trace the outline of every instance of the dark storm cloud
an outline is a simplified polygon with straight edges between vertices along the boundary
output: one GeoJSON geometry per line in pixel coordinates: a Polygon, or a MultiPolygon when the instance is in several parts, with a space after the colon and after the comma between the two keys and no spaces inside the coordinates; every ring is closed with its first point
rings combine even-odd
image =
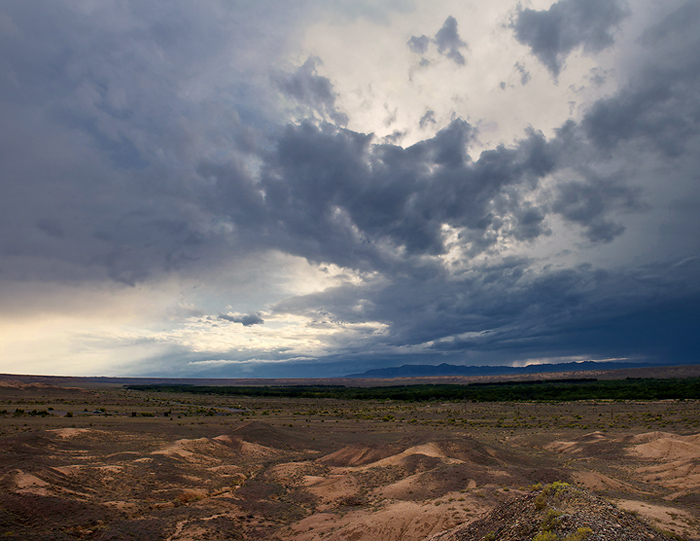
{"type": "Polygon", "coordinates": [[[321,60],[316,57],[310,57],[296,72],[285,77],[280,77],[279,83],[282,90],[299,101],[323,109],[323,108],[334,107],[336,97],[329,79],[316,75],[316,67],[321,60]]]}
{"type": "Polygon", "coordinates": [[[412,36],[407,43],[411,51],[417,54],[422,55],[426,53],[431,39],[424,35],[419,36],[412,36]]]}
{"type": "Polygon", "coordinates": [[[316,67],[322,62],[316,57],[310,57],[296,72],[278,77],[278,84],[284,93],[294,98],[301,103],[320,113],[322,117],[328,117],[338,124],[343,126],[349,121],[346,115],[337,111],[335,106],[336,96],[331,83],[327,78],[318,75],[316,67]]]}
{"type": "Polygon", "coordinates": [[[395,364],[451,362],[473,364],[506,364],[515,360],[584,355],[594,358],[618,357],[643,359],[654,362],[692,362],[700,340],[692,328],[700,313],[697,283],[700,270],[697,260],[686,265],[656,264],[629,270],[603,271],[586,265],[564,270],[535,271],[530,260],[510,257],[497,265],[480,265],[461,277],[448,280],[439,275],[417,278],[397,276],[391,283],[338,288],[285,301],[276,307],[277,312],[302,314],[308,317],[349,321],[367,320],[391,323],[392,332],[379,343],[347,344],[339,353],[347,359],[382,366],[395,364]],[[359,299],[364,309],[359,313],[353,309],[359,299]]]}
{"type": "Polygon", "coordinates": [[[615,95],[598,101],[589,110],[583,121],[587,136],[601,149],[614,150],[618,145],[638,140],[671,156],[677,156],[693,149],[692,141],[698,134],[698,120],[700,116],[700,58],[696,53],[700,44],[700,36],[697,31],[700,21],[700,10],[696,2],[686,2],[645,32],[642,41],[648,54],[647,61],[623,89],[615,95]],[[676,32],[670,33],[668,28],[675,28],[676,32]]]}
{"type": "MultiPolygon", "coordinates": [[[[697,208],[697,156],[690,149],[700,137],[700,128],[692,119],[700,118],[697,48],[699,20],[676,33],[660,32],[680,17],[673,11],[644,35],[665,37],[645,45],[653,48],[631,78],[617,93],[592,105],[580,124],[567,122],[548,140],[534,131],[514,147],[494,149],[471,161],[467,151],[474,129],[459,122],[435,137],[408,148],[358,146],[359,162],[373,165],[363,177],[380,184],[394,170],[403,180],[386,195],[345,207],[364,243],[384,233],[409,256],[445,251],[432,221],[465,228],[460,238],[477,253],[492,250],[506,237],[526,242],[549,233],[554,215],[577,228],[592,246],[625,241],[624,215],[648,213],[653,202],[644,199],[649,185],[636,183],[647,163],[654,164],[667,178],[684,185],[689,197],[674,204],[678,225],[666,242],[679,244],[665,251],[681,257],[604,271],[585,264],[571,269],[539,268],[534,260],[511,258],[499,263],[473,265],[448,279],[442,266],[419,265],[420,257],[410,261],[411,272],[396,272],[397,267],[382,267],[377,260],[372,264],[392,276],[391,281],[344,287],[279,303],[276,310],[313,316],[320,307],[335,320],[385,322],[392,331],[375,345],[363,343],[363,351],[349,346],[341,353],[359,363],[385,365],[444,360],[455,362],[483,363],[552,356],[631,357],[663,362],[692,361],[699,344],[690,322],[698,320],[700,272],[689,231],[698,229],[697,212],[678,210],[697,208]],[[543,178],[554,179],[543,198],[530,198],[543,178]],[[380,228],[372,229],[360,210],[368,204],[380,228]]],[[[688,19],[696,13],[685,4],[680,9],[688,19]]],[[[353,201],[351,194],[331,197],[335,201],[353,201]]]]}
{"type": "Polygon", "coordinates": [[[457,22],[455,18],[451,16],[446,19],[442,27],[437,33],[435,37],[435,42],[438,47],[438,52],[460,65],[465,65],[465,59],[460,50],[468,45],[460,38],[457,27],[457,22]]]}
{"type": "Polygon", "coordinates": [[[616,214],[611,210],[634,211],[644,209],[639,197],[639,190],[633,189],[621,183],[616,178],[598,178],[592,173],[586,181],[579,182],[573,181],[560,183],[556,188],[556,194],[552,206],[552,210],[568,220],[584,227],[586,237],[592,242],[609,242],[624,232],[624,226],[607,217],[612,214],[616,214]]]}
{"type": "MultiPolygon", "coordinates": [[[[573,186],[562,184],[551,208],[522,198],[537,188],[540,179],[554,172],[560,162],[582,153],[577,137],[561,135],[551,141],[534,131],[513,147],[500,147],[482,153],[478,160],[472,161],[468,149],[477,132],[467,123],[457,119],[433,137],[407,148],[386,144],[373,144],[373,137],[327,125],[287,126],[260,155],[260,171],[255,175],[242,160],[201,160],[195,171],[200,181],[190,185],[165,169],[133,172],[128,180],[111,181],[101,173],[102,165],[95,164],[95,173],[104,179],[88,215],[71,195],[87,188],[92,158],[71,157],[70,167],[77,168],[88,178],[66,176],[61,185],[66,200],[54,198],[50,203],[77,207],[60,225],[64,243],[45,243],[47,258],[59,257],[87,269],[105,268],[109,277],[132,285],[154,274],[196,266],[213,259],[229,257],[225,248],[234,239],[235,252],[271,248],[316,260],[357,268],[386,270],[403,260],[445,253],[443,225],[465,229],[461,236],[469,255],[478,255],[506,239],[532,240],[548,232],[547,215],[552,211],[583,228],[590,241],[608,240],[621,231],[609,228],[609,214],[625,205],[620,202],[629,197],[622,188],[612,190],[595,181],[573,186]]],[[[56,237],[59,233],[56,220],[46,215],[35,230],[56,237]]],[[[37,244],[24,242],[5,247],[13,253],[37,244]]]]}
{"type": "Polygon", "coordinates": [[[533,53],[545,66],[555,78],[559,75],[568,55],[578,47],[583,47],[584,51],[593,53],[601,51],[614,43],[613,32],[628,13],[624,3],[620,0],[560,0],[545,11],[519,8],[512,24],[516,39],[521,43],[530,47],[533,53]]]}
{"type": "Polygon", "coordinates": [[[37,227],[50,236],[58,239],[65,236],[65,232],[58,219],[54,218],[46,218],[40,219],[37,223],[37,227]]]}
{"type": "MultiPolygon", "coordinates": [[[[268,157],[260,185],[265,194],[265,212],[269,214],[269,229],[283,224],[283,230],[275,233],[272,238],[284,240],[286,249],[315,260],[328,260],[345,266],[366,265],[383,267],[395,249],[402,249],[407,257],[442,254],[445,250],[442,235],[443,224],[468,228],[472,237],[472,248],[476,254],[490,245],[493,234],[516,234],[502,227],[502,218],[495,206],[501,205],[503,213],[520,207],[520,196],[517,187],[527,190],[535,186],[538,179],[552,170],[555,159],[542,135],[533,132],[515,148],[502,147],[482,153],[480,159],[473,163],[468,153],[468,147],[476,132],[465,121],[454,121],[433,138],[404,149],[393,145],[371,145],[371,138],[345,130],[307,125],[288,127],[278,141],[275,152],[268,157]]],[[[520,224],[513,223],[511,228],[516,231],[520,224]]]]}
{"type": "Polygon", "coordinates": [[[694,0],[686,0],[675,9],[668,14],[658,23],[647,29],[642,36],[642,41],[645,45],[652,46],[658,43],[671,39],[676,39],[680,35],[685,35],[694,33],[697,29],[697,23],[700,16],[700,4],[694,0]]]}
{"type": "Polygon", "coordinates": [[[456,120],[432,137],[407,148],[385,143],[375,144],[372,137],[329,125],[316,126],[309,123],[285,128],[263,160],[259,178],[255,178],[237,163],[202,163],[197,171],[213,189],[208,200],[214,213],[227,216],[242,238],[255,245],[270,247],[320,262],[331,262],[346,267],[385,270],[446,252],[444,226],[460,229],[460,240],[470,258],[487,251],[508,240],[530,241],[551,233],[547,216],[556,215],[576,226],[591,243],[608,243],[625,230],[615,217],[621,212],[636,212],[644,209],[638,190],[629,187],[623,174],[603,176],[588,164],[593,157],[606,161],[586,139],[584,130],[572,123],[564,127],[548,142],[541,133],[533,131],[516,145],[484,151],[475,162],[468,153],[477,131],[465,121],[456,120]],[[532,201],[529,196],[538,190],[540,179],[553,174],[562,178],[551,190],[550,200],[532,201]],[[576,175],[571,181],[562,170],[576,175]]]}
{"type": "Polygon", "coordinates": [[[261,316],[257,313],[252,313],[250,314],[222,314],[218,316],[219,319],[235,323],[239,323],[246,327],[265,323],[261,316]]]}
{"type": "Polygon", "coordinates": [[[428,110],[421,118],[419,122],[419,128],[424,129],[429,125],[433,125],[438,123],[435,119],[435,114],[433,110],[428,110]]]}
{"type": "MultiPolygon", "coordinates": [[[[267,97],[264,84],[252,95],[248,88],[254,82],[246,64],[234,64],[241,55],[231,54],[254,38],[261,52],[272,52],[285,37],[272,32],[261,39],[240,17],[241,9],[253,16],[258,8],[239,6],[200,8],[181,1],[158,7],[141,3],[120,4],[105,2],[90,10],[86,4],[37,2],[30,6],[23,2],[3,2],[0,46],[4,52],[0,90],[0,156],[4,170],[0,178],[0,230],[14,233],[0,237],[3,277],[65,281],[109,278],[132,285],[155,275],[210,261],[221,236],[216,234],[216,221],[200,200],[209,198],[201,186],[192,185],[188,168],[208,154],[234,150],[255,151],[260,144],[259,127],[266,124],[267,97]],[[192,82],[205,77],[209,88],[227,86],[226,103],[207,98],[187,99],[194,89],[192,82]],[[231,80],[216,66],[223,56],[246,75],[246,85],[231,80]]],[[[270,24],[285,10],[281,9],[264,15],[270,24]]]]}
{"type": "Polygon", "coordinates": [[[531,80],[531,76],[529,72],[525,68],[523,64],[517,61],[514,67],[520,74],[520,83],[524,86],[531,80]]]}
{"type": "MultiPolygon", "coordinates": [[[[438,53],[453,61],[459,65],[464,65],[466,61],[460,49],[467,48],[467,43],[462,40],[458,31],[458,23],[454,17],[450,16],[445,20],[443,25],[432,40],[425,35],[417,36],[412,36],[407,43],[410,50],[414,53],[420,55],[426,55],[431,41],[437,45],[438,53]]],[[[422,58],[421,62],[421,66],[426,66],[430,63],[426,58],[422,58]]]]}
{"type": "Polygon", "coordinates": [[[533,205],[530,203],[526,202],[516,209],[514,215],[518,226],[514,232],[514,237],[518,240],[526,241],[535,239],[542,235],[550,234],[550,230],[546,227],[545,222],[546,216],[544,210],[533,205]]]}

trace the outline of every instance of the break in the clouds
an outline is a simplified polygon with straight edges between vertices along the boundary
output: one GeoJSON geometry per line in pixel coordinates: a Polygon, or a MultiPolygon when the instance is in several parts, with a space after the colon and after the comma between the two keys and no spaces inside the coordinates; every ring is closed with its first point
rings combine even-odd
{"type": "Polygon", "coordinates": [[[331,376],[405,363],[506,364],[546,358],[619,358],[693,362],[699,345],[693,325],[700,319],[699,189],[700,99],[700,10],[694,1],[585,2],[568,0],[525,7],[511,0],[483,4],[443,1],[426,5],[364,2],[234,3],[6,2],[1,8],[0,125],[0,304],[1,370],[65,374],[331,376]]]}

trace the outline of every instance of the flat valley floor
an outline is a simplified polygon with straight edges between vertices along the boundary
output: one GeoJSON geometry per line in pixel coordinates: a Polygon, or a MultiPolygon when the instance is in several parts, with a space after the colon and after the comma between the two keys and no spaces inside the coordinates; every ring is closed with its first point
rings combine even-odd
{"type": "Polygon", "coordinates": [[[298,540],[423,540],[434,534],[473,521],[501,503],[540,484],[562,481],[580,486],[639,517],[658,530],[686,539],[700,539],[700,401],[535,403],[424,403],[289,399],[262,399],[133,391],[114,386],[67,387],[0,379],[0,539],[151,539],[176,540],[225,539],[298,540]]]}

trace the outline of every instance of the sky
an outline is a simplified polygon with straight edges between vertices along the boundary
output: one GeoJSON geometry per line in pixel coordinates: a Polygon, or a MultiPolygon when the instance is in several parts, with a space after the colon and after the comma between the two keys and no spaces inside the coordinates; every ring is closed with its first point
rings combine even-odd
{"type": "Polygon", "coordinates": [[[0,355],[0,372],[65,375],[208,377],[332,377],[402,364],[513,365],[609,359],[661,363],[697,363],[700,343],[700,9],[698,0],[459,0],[227,0],[35,0],[4,0],[0,5],[0,355]]]}

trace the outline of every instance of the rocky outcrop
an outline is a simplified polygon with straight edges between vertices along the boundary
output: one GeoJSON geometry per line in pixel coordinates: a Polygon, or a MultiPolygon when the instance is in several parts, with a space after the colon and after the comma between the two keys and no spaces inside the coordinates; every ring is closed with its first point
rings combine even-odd
{"type": "Polygon", "coordinates": [[[565,483],[556,482],[537,489],[530,493],[513,499],[499,506],[482,518],[471,523],[430,537],[429,541],[671,541],[672,538],[651,528],[634,514],[621,510],[614,505],[579,488],[565,483]]]}

